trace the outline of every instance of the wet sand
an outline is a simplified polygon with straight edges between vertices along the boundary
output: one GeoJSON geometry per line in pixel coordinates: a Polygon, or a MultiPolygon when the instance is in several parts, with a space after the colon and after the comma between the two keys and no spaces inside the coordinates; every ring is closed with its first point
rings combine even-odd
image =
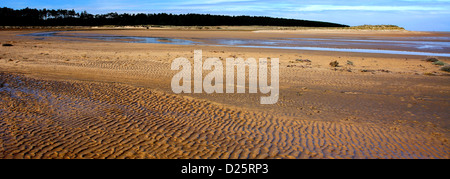
{"type": "MultiPolygon", "coordinates": [[[[2,83],[0,90],[0,158],[449,158],[449,140],[450,117],[448,113],[450,96],[449,75],[419,56],[292,50],[222,47],[194,45],[190,46],[157,44],[142,44],[94,41],[69,41],[51,37],[44,40],[18,35],[35,31],[1,31],[0,43],[12,43],[12,47],[0,47],[0,75],[2,83]],[[170,71],[170,64],[176,57],[185,57],[191,60],[195,49],[203,49],[203,57],[280,58],[280,99],[275,105],[259,105],[260,94],[173,94],[170,84],[171,80],[176,71],[170,71]],[[336,60],[340,63],[340,67],[329,67],[329,63],[336,60]],[[312,62],[299,62],[295,59],[308,59],[312,62]],[[346,65],[348,59],[354,65],[346,65]]],[[[249,31],[101,30],[85,32],[92,33],[190,39],[211,37],[234,38],[310,37],[363,36],[438,36],[439,34],[420,32],[332,32],[328,31],[262,32],[257,33],[249,31]]],[[[450,63],[450,58],[439,57],[442,62],[450,63]]]]}

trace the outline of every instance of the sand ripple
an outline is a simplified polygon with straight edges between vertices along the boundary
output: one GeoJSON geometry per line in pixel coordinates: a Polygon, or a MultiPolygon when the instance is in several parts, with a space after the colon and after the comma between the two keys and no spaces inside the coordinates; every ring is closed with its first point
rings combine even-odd
{"type": "Polygon", "coordinates": [[[394,129],[380,124],[334,122],[294,119],[287,117],[278,117],[267,113],[217,105],[205,100],[199,100],[117,83],[108,83],[69,81],[54,81],[31,78],[18,75],[0,74],[5,83],[0,89],[0,158],[448,158],[448,146],[447,141],[438,136],[428,134],[407,126],[400,126],[394,129]]]}

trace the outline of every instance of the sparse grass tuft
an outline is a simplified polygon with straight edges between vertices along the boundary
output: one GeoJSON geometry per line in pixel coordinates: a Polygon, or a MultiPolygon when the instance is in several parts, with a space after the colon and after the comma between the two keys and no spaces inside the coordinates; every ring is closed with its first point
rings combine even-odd
{"type": "Polygon", "coordinates": [[[353,66],[354,65],[352,61],[347,60],[347,65],[349,65],[353,66]]]}
{"type": "Polygon", "coordinates": [[[297,59],[294,61],[301,62],[311,62],[311,60],[307,59],[297,59]]]}
{"type": "Polygon", "coordinates": [[[329,65],[332,67],[338,67],[339,66],[339,62],[337,61],[332,61],[332,63],[331,61],[329,65]]]}
{"type": "Polygon", "coordinates": [[[424,60],[427,62],[434,62],[439,61],[437,58],[431,57],[429,57],[424,60]]]}
{"type": "Polygon", "coordinates": [[[450,65],[446,65],[444,66],[439,70],[443,71],[450,72],[450,65]]]}
{"type": "Polygon", "coordinates": [[[432,63],[434,65],[443,66],[446,64],[444,62],[440,61],[436,61],[432,63]]]}
{"type": "Polygon", "coordinates": [[[375,72],[375,70],[371,70],[363,69],[359,71],[362,72],[373,72],[371,73],[375,72]]]}

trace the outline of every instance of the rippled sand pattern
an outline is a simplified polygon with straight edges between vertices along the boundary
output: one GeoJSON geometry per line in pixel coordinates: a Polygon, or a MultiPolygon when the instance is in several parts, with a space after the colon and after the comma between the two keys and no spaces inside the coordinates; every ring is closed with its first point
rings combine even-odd
{"type": "Polygon", "coordinates": [[[1,74],[1,78],[4,82],[0,89],[0,158],[434,158],[448,158],[448,144],[438,137],[407,126],[399,126],[395,131],[391,128],[371,123],[352,123],[300,120],[272,116],[263,112],[246,110],[214,104],[207,101],[164,93],[117,83],[84,82],[76,81],[51,81],[17,75],[1,74]]]}

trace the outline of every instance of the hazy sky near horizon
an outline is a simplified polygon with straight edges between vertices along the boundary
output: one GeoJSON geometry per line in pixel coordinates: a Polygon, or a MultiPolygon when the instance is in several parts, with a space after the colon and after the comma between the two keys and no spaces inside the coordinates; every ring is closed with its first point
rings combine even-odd
{"type": "Polygon", "coordinates": [[[33,8],[62,9],[74,9],[77,11],[81,11],[85,10],[92,14],[96,14],[112,12],[125,13],[158,13],[162,12],[179,14],[192,13],[203,13],[223,15],[248,15],[278,17],[311,20],[318,20],[345,24],[353,26],[367,24],[389,24],[398,25],[404,27],[408,30],[433,31],[450,31],[450,0],[342,0],[286,0],[282,1],[278,0],[211,0],[207,1],[193,0],[86,0],[0,0],[0,6],[17,9],[21,9],[27,7],[33,8]]]}

